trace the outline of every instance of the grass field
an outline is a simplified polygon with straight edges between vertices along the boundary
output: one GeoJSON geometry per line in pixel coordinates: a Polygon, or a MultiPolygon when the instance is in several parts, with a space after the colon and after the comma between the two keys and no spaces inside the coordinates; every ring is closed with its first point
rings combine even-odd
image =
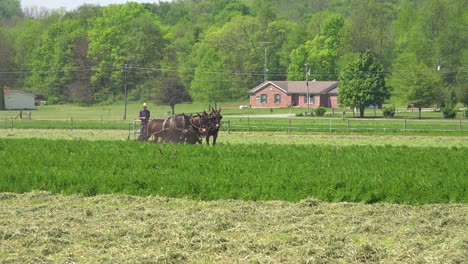
{"type": "MultiPolygon", "coordinates": [[[[439,112],[424,112],[423,119],[418,119],[414,112],[401,112],[396,118],[388,119],[382,118],[382,114],[369,109],[366,118],[354,118],[349,109],[334,109],[332,114],[331,108],[325,117],[296,117],[297,113],[302,113],[304,109],[294,108],[272,109],[239,109],[237,104],[221,104],[223,117],[223,130],[228,131],[269,132],[273,131],[298,133],[302,132],[313,133],[319,132],[342,133],[378,133],[382,134],[389,133],[447,133],[464,136],[468,136],[468,121],[461,113],[457,119],[444,120],[439,112]],[[347,111],[344,116],[341,111],[347,111]]],[[[21,120],[15,118],[19,111],[0,111],[0,129],[93,129],[97,130],[118,129],[122,130],[134,126],[139,126],[139,122],[134,122],[138,114],[140,105],[135,103],[129,103],[127,113],[127,120],[122,120],[123,112],[122,105],[118,104],[103,106],[90,106],[86,107],[73,105],[62,105],[40,106],[32,112],[31,120],[25,118],[21,120]]],[[[176,108],[177,113],[199,113],[205,110],[209,112],[211,107],[200,104],[180,104],[176,108]]],[[[153,118],[164,118],[170,115],[169,108],[165,106],[150,105],[153,118]]],[[[24,112],[23,117],[28,116],[24,112]]]]}

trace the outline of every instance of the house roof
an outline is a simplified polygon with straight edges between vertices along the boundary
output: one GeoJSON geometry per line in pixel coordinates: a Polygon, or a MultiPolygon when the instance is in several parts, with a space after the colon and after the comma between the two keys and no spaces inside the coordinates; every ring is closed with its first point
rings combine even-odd
{"type": "Polygon", "coordinates": [[[308,92],[311,94],[324,94],[329,93],[333,90],[336,95],[337,93],[338,85],[338,81],[307,81],[309,82],[303,81],[268,81],[262,83],[249,91],[250,94],[254,94],[267,87],[273,85],[287,94],[304,94],[308,92]]]}
{"type": "Polygon", "coordinates": [[[4,95],[10,95],[16,93],[20,93],[28,95],[35,97],[36,97],[36,95],[26,92],[19,90],[4,90],[4,95]]]}

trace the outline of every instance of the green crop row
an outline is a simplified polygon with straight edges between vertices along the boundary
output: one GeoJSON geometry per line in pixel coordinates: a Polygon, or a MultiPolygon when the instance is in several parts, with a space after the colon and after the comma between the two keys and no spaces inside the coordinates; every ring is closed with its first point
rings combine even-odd
{"type": "Polygon", "coordinates": [[[468,148],[462,147],[442,148],[394,146],[344,146],[310,145],[230,144],[213,147],[202,145],[164,145],[144,144],[132,141],[106,141],[18,139],[0,140],[0,192],[27,192],[35,190],[44,190],[56,193],[71,194],[78,193],[89,196],[108,193],[136,195],[153,195],[175,197],[186,197],[203,200],[227,199],[296,201],[312,197],[327,201],[344,201],[374,203],[381,202],[412,204],[443,203],[468,203],[468,161],[468,148]]]}

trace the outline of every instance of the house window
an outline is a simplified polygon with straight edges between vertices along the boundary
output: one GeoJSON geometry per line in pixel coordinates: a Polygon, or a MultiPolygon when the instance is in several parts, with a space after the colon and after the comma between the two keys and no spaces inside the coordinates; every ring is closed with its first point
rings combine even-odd
{"type": "Polygon", "coordinates": [[[260,99],[260,103],[265,104],[267,103],[267,94],[261,94],[260,99]]]}
{"type": "MultiPolygon", "coordinates": [[[[309,104],[315,104],[315,96],[310,94],[309,95],[309,104]]],[[[308,94],[304,95],[304,103],[307,104],[307,95],[308,94]]]]}
{"type": "Polygon", "coordinates": [[[274,103],[276,104],[280,104],[281,102],[281,94],[275,94],[274,97],[274,103]]]}

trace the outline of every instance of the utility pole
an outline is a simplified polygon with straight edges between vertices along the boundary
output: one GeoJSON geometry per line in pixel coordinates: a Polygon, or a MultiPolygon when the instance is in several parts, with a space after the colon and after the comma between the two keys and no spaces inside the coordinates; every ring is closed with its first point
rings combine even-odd
{"type": "Polygon", "coordinates": [[[126,120],[127,108],[127,94],[128,96],[127,87],[127,74],[129,67],[128,69],[128,64],[124,64],[122,69],[124,72],[124,88],[125,92],[124,97],[124,109],[123,120],[126,120]]]}
{"type": "Polygon", "coordinates": [[[260,42],[261,45],[265,45],[264,50],[264,82],[268,81],[267,80],[267,74],[268,70],[267,65],[268,60],[267,53],[267,45],[271,43],[272,42],[260,42]]]}

